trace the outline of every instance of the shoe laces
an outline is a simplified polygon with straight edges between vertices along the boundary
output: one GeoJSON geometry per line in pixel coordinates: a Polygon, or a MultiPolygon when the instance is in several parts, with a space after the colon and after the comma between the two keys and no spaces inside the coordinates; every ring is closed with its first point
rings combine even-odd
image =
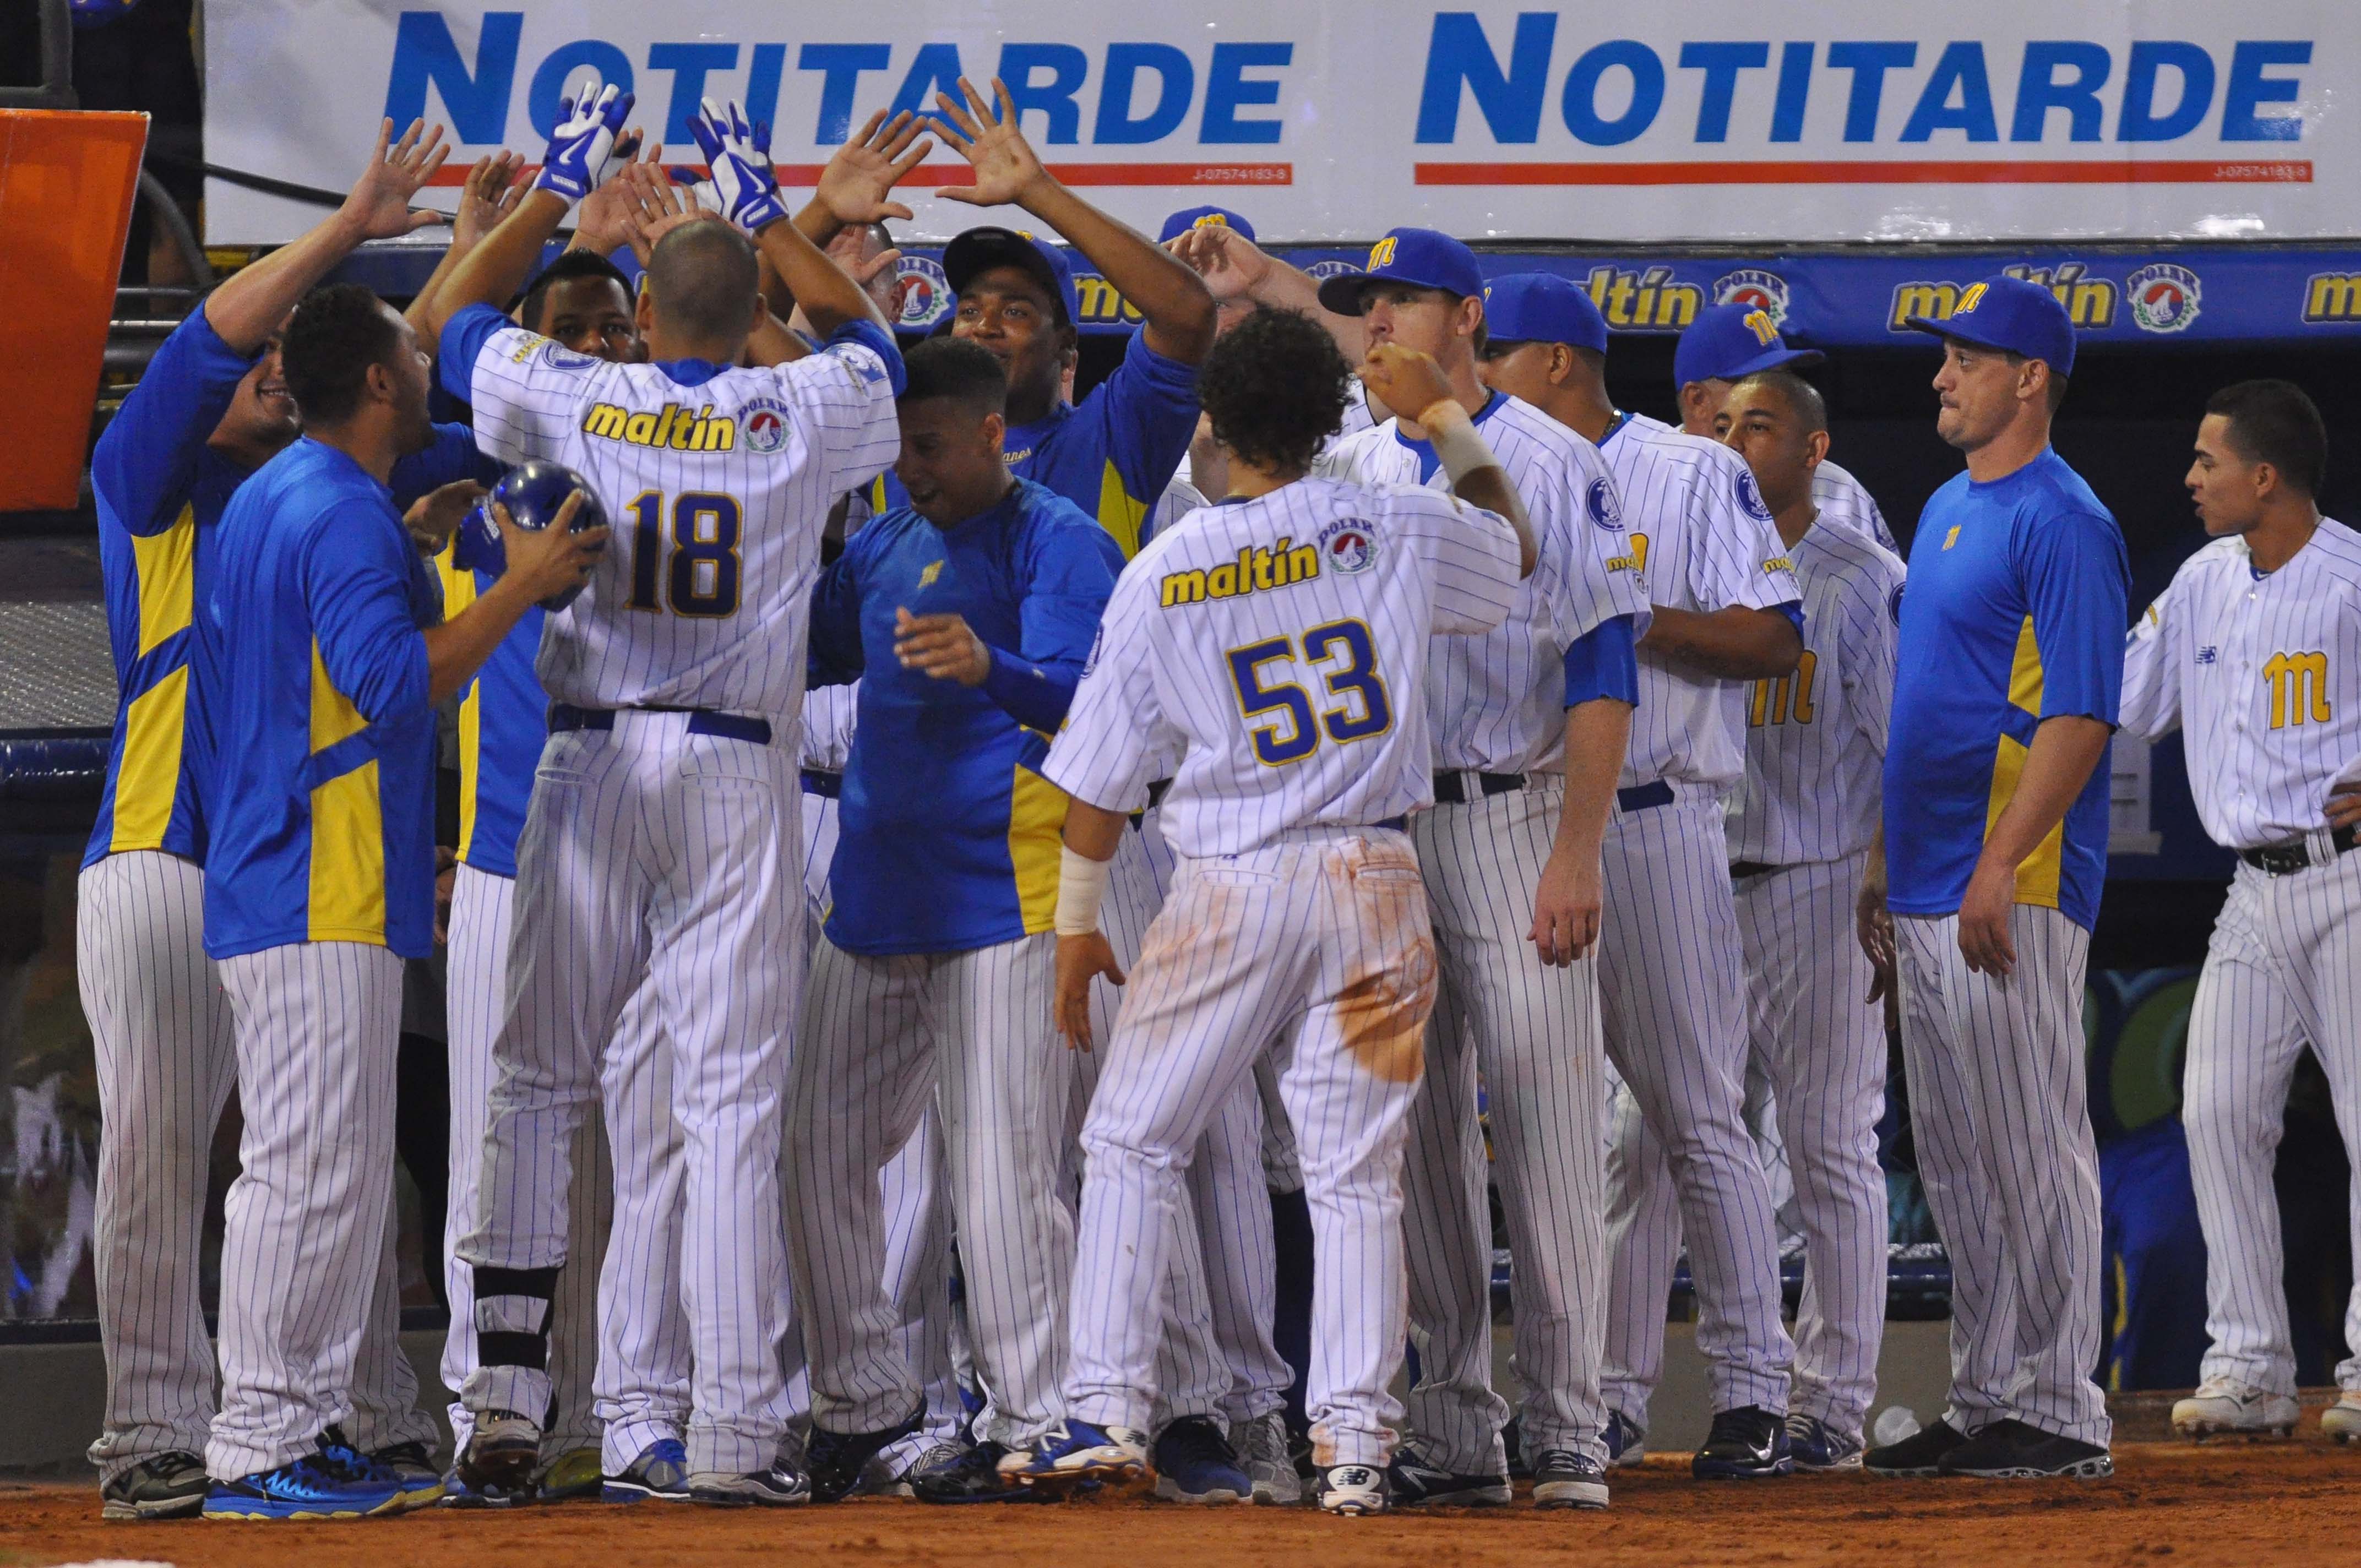
{"type": "Polygon", "coordinates": [[[1763,1448],[1771,1432],[1780,1428],[1780,1420],[1756,1407],[1742,1407],[1719,1412],[1713,1418],[1708,1442],[1708,1447],[1729,1443],[1753,1449],[1763,1448]]]}
{"type": "Polygon", "coordinates": [[[1534,1457],[1532,1467],[1535,1475],[1555,1467],[1591,1473],[1598,1471],[1599,1467],[1597,1464],[1572,1451],[1561,1449],[1543,1450],[1534,1457]]]}
{"type": "Polygon", "coordinates": [[[1173,1469],[1184,1464],[1217,1464],[1235,1467],[1238,1456],[1213,1421],[1200,1418],[1187,1418],[1170,1424],[1159,1438],[1157,1445],[1159,1458],[1170,1458],[1173,1469]]]}
{"type": "Polygon", "coordinates": [[[1286,1431],[1283,1423],[1273,1416],[1265,1416],[1246,1423],[1232,1444],[1241,1459],[1253,1463],[1285,1464],[1290,1461],[1286,1431]]]}

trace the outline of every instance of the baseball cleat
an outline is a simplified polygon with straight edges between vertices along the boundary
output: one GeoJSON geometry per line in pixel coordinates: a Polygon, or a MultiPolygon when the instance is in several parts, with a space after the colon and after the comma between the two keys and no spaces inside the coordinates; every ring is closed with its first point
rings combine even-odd
{"type": "Polygon", "coordinates": [[[548,1462],[536,1475],[536,1491],[540,1501],[555,1503],[580,1500],[597,1500],[601,1495],[603,1481],[600,1449],[596,1444],[567,1450],[548,1462]]]}
{"type": "Polygon", "coordinates": [[[1157,1438],[1152,1448],[1152,1465],[1156,1475],[1155,1496],[1163,1500],[1193,1504],[1252,1504],[1255,1486],[1225,1436],[1212,1418],[1191,1415],[1170,1422],[1157,1438]]]}
{"type": "Polygon", "coordinates": [[[521,1496],[530,1496],[538,1464],[541,1437],[539,1426],[528,1417],[501,1409],[478,1414],[469,1441],[456,1458],[454,1468],[472,1490],[521,1496]]]}
{"type": "Polygon", "coordinates": [[[2290,1437],[2301,1412],[2297,1399],[2228,1379],[2208,1379],[2189,1398],[2175,1402],[2170,1420],[2176,1433],[2194,1439],[2228,1435],[2290,1437]]]}
{"type": "Polygon", "coordinates": [[[1841,1431],[1819,1418],[1792,1412],[1785,1420],[1786,1439],[1795,1469],[1806,1472],[1823,1473],[1861,1468],[1865,1446],[1858,1432],[1841,1431]]]}
{"type": "Polygon", "coordinates": [[[1290,1505],[1301,1502],[1303,1483],[1294,1465],[1283,1414],[1276,1409],[1234,1428],[1231,1442],[1251,1483],[1254,1500],[1260,1505],[1290,1505]]]}
{"type": "Polygon", "coordinates": [[[455,1469],[444,1478],[443,1488],[435,1505],[443,1508],[462,1510],[505,1509],[531,1505],[537,1500],[534,1490],[529,1487],[521,1495],[499,1491],[480,1492],[469,1486],[455,1469]]]}
{"type": "Polygon", "coordinates": [[[1021,1464],[1030,1456],[1024,1451],[1012,1450],[988,1440],[972,1447],[930,1451],[929,1461],[910,1471],[906,1477],[911,1495],[921,1502],[950,1505],[977,1503],[1028,1503],[1054,1500],[1052,1493],[1037,1493],[1003,1468],[1012,1458],[1021,1464]]]}
{"type": "Polygon", "coordinates": [[[686,1502],[689,1498],[685,1445],[677,1439],[666,1438],[651,1442],[622,1474],[604,1476],[600,1495],[601,1501],[611,1504],[633,1504],[644,1501],[686,1502]]]}
{"type": "Polygon", "coordinates": [[[1400,1508],[1499,1506],[1510,1502],[1513,1494],[1507,1477],[1497,1474],[1457,1474],[1431,1463],[1412,1449],[1404,1446],[1388,1467],[1388,1489],[1392,1505],[1400,1508]]]}
{"type": "Polygon", "coordinates": [[[750,1473],[697,1472],[688,1476],[689,1500],[698,1504],[721,1507],[785,1507],[803,1504],[810,1501],[810,1487],[805,1476],[775,1467],[750,1473]]]}
{"type": "Polygon", "coordinates": [[[1350,1518],[1388,1512],[1390,1501],[1386,1468],[1372,1465],[1341,1464],[1321,1469],[1316,1482],[1318,1507],[1328,1513],[1350,1518]]]}
{"type": "Polygon", "coordinates": [[[919,1431],[926,1413],[923,1404],[907,1418],[894,1426],[869,1432],[841,1433],[814,1425],[806,1450],[809,1488],[812,1500],[829,1504],[845,1498],[858,1487],[870,1463],[885,1448],[919,1431]]]}
{"type": "Polygon", "coordinates": [[[1898,1442],[1866,1451],[1862,1465],[1872,1474],[1890,1478],[1930,1478],[1940,1474],[1939,1463],[1945,1455],[1971,1440],[1946,1420],[1938,1420],[1898,1442]]]}
{"type": "Polygon", "coordinates": [[[1609,1467],[1626,1467],[1639,1465],[1645,1459],[1644,1429],[1618,1411],[1610,1409],[1603,1436],[1609,1453],[1609,1467]]]}
{"type": "Polygon", "coordinates": [[[1939,1475],[1985,1479],[2107,1478],[2114,1472],[2108,1449],[2042,1431],[2013,1418],[1984,1426],[1971,1438],[1944,1454],[1938,1465],[1939,1475]]]}
{"type": "Polygon", "coordinates": [[[1572,1508],[1602,1509],[1609,1506],[1606,1467],[1598,1460],[1565,1450],[1544,1450],[1538,1455],[1532,1472],[1532,1500],[1535,1508],[1544,1509],[1572,1508]]]}
{"type": "Polygon", "coordinates": [[[390,1473],[404,1491],[400,1511],[433,1507],[439,1502],[444,1491],[444,1475],[434,1461],[430,1446],[423,1442],[408,1442],[376,1450],[366,1456],[368,1462],[390,1473]]]}
{"type": "Polygon", "coordinates": [[[2337,1403],[2323,1411],[2321,1420],[2322,1431],[2339,1444],[2361,1443],[2361,1390],[2347,1389],[2343,1391],[2337,1403]]]}
{"type": "Polygon", "coordinates": [[[1122,1426],[1102,1427],[1071,1418],[1038,1441],[1030,1452],[1013,1452],[1000,1461],[1001,1474],[1031,1487],[1057,1486],[1088,1479],[1112,1480],[1134,1478],[1148,1469],[1148,1435],[1140,1430],[1122,1426]]]}
{"type": "Polygon", "coordinates": [[[102,1517],[106,1519],[150,1521],[198,1516],[203,1510],[212,1484],[201,1456],[186,1451],[171,1451],[148,1457],[109,1478],[102,1487],[102,1517]]]}
{"type": "Polygon", "coordinates": [[[1795,1462],[1789,1449],[1784,1416],[1753,1405],[1716,1413],[1708,1439],[1693,1457],[1692,1475],[1698,1479],[1756,1478],[1789,1475],[1795,1462]]]}
{"type": "Polygon", "coordinates": [[[258,1521],[300,1519],[324,1520],[352,1519],[402,1512],[407,1506],[405,1486],[392,1473],[348,1453],[334,1453],[324,1450],[266,1472],[255,1473],[234,1481],[214,1483],[204,1500],[202,1512],[205,1519],[258,1521]]]}

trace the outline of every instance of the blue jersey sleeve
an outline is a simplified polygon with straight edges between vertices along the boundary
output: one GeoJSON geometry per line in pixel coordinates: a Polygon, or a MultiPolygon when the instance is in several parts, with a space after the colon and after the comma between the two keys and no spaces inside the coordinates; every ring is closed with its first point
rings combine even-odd
{"type": "Polygon", "coordinates": [[[2040,719],[2067,716],[2088,717],[2113,725],[2118,722],[2127,615],[2128,567],[2121,532],[2110,519],[2082,510],[2019,523],[2015,554],[2028,605],[2041,680],[2040,719]]]}
{"type": "Polygon", "coordinates": [[[463,422],[436,423],[432,443],[424,449],[398,460],[389,480],[396,510],[405,511],[412,503],[444,485],[472,478],[488,486],[497,481],[502,470],[499,462],[480,453],[470,427],[463,422]]]}
{"type": "Polygon", "coordinates": [[[1085,410],[1099,423],[1106,456],[1133,502],[1151,509],[1161,498],[1188,449],[1199,418],[1195,367],[1165,356],[1148,346],[1145,332],[1135,332],[1120,365],[1085,401],[1085,410]]]}
{"type": "Polygon", "coordinates": [[[860,679],[866,666],[859,620],[862,598],[859,574],[866,552],[860,547],[862,536],[857,534],[842,554],[822,572],[812,589],[807,682],[810,686],[852,684],[860,679]]]}
{"type": "Polygon", "coordinates": [[[1611,698],[1636,707],[1638,703],[1636,649],[1633,614],[1610,617],[1575,641],[1563,654],[1565,679],[1565,707],[1571,708],[1598,698],[1611,698]]]}
{"type": "Polygon", "coordinates": [[[983,689],[1010,716],[1029,728],[1053,733],[1062,725],[1123,563],[1118,544],[1096,526],[1037,528],[1032,538],[1020,611],[1023,646],[1012,652],[994,648],[983,689]]]}
{"type": "Polygon", "coordinates": [[[516,324],[494,306],[479,303],[463,307],[447,321],[441,335],[436,368],[437,377],[445,390],[463,403],[473,403],[472,378],[482,349],[495,334],[516,324]]]}
{"type": "Polygon", "coordinates": [[[168,336],[96,444],[90,462],[93,492],[123,526],[135,535],[148,535],[170,526],[194,481],[197,462],[255,359],[233,350],[220,336],[200,307],[168,336]]]}
{"type": "Polygon", "coordinates": [[[403,532],[362,501],[341,499],[315,529],[304,562],[304,593],[321,659],[334,685],[373,724],[426,707],[430,685],[426,644],[413,620],[412,587],[419,565],[403,532]]]}

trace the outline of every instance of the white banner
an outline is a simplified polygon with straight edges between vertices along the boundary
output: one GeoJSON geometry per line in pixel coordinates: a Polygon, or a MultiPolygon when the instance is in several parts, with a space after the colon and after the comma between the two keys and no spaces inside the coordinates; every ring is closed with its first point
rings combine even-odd
{"type": "MultiPolygon", "coordinates": [[[[594,72],[637,91],[636,121],[666,142],[670,162],[697,160],[686,124],[701,96],[737,97],[772,126],[784,181],[806,183],[847,131],[877,107],[925,107],[960,74],[1008,81],[1029,136],[1056,172],[1131,223],[1152,229],[1170,210],[1213,201],[1245,214],[1266,239],[1345,241],[1417,223],[1477,239],[1734,242],[2325,238],[2361,234],[2361,31],[2348,0],[1990,0],[1973,8],[1864,0],[1683,0],[1683,4],[1437,6],[1401,0],[1203,0],[1186,7],[1114,6],[1074,0],[899,0],[895,5],[779,5],[776,0],[511,0],[507,8],[398,0],[208,0],[206,152],[216,166],[341,191],[383,115],[445,122],[459,144],[447,178],[491,147],[539,152],[564,87],[594,72]]],[[[206,237],[220,244],[285,240],[316,219],[317,209],[212,181],[206,237]]],[[[910,238],[940,239],[977,221],[974,210],[930,197],[965,167],[942,148],[902,192],[919,214],[910,238]]]]}

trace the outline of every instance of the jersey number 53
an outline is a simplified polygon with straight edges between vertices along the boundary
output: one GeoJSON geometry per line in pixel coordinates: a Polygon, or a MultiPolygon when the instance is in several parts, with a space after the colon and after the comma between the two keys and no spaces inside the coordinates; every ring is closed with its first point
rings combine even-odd
{"type": "Polygon", "coordinates": [[[1281,766],[1302,760],[1317,749],[1323,735],[1341,745],[1385,733],[1394,722],[1389,697],[1378,671],[1369,630],[1363,622],[1349,619],[1315,627],[1301,635],[1299,658],[1296,641],[1279,636],[1228,651],[1227,661],[1242,718],[1246,719],[1255,754],[1264,765],[1281,766]],[[1293,669],[1306,665],[1323,680],[1327,696],[1339,700],[1315,716],[1312,696],[1297,680],[1266,680],[1267,667],[1283,663],[1293,669]],[[1272,722],[1256,726],[1253,719],[1272,715],[1272,722]]]}
{"type": "Polygon", "coordinates": [[[638,611],[669,611],[684,618],[716,619],[733,615],[741,603],[741,575],[739,550],[743,512],[736,498],[715,492],[686,492],[673,498],[668,507],[661,490],[642,491],[625,510],[633,521],[632,585],[628,605],[638,611]],[[665,534],[669,532],[671,549],[666,571],[665,534]]]}

